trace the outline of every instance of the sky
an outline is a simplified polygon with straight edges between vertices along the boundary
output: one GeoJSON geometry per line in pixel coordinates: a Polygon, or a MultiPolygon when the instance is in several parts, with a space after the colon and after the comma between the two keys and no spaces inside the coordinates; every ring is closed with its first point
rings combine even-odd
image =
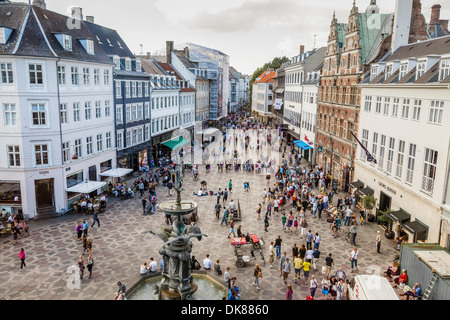
{"type": "MultiPolygon", "coordinates": [[[[278,56],[286,56],[290,58],[298,54],[300,45],[305,45],[305,50],[326,46],[331,19],[334,11],[339,22],[346,23],[354,0],[229,0],[225,1],[209,0],[93,0],[46,0],[47,9],[63,14],[70,14],[69,8],[74,5],[82,7],[84,16],[94,16],[96,23],[117,30],[132,52],[136,54],[143,52],[155,52],[165,48],[166,40],[174,41],[175,45],[188,42],[219,50],[230,56],[230,64],[243,74],[252,75],[255,70],[278,56]]],[[[442,5],[441,19],[450,19],[450,0],[422,0],[422,11],[428,23],[431,13],[431,6],[437,3],[442,5]]],[[[377,0],[381,13],[392,13],[395,9],[395,0],[377,0]]],[[[360,12],[364,12],[371,0],[356,0],[360,12]]]]}

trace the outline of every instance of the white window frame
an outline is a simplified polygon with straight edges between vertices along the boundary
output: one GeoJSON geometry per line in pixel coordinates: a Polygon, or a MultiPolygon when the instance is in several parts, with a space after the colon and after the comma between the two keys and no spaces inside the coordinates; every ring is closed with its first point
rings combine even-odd
{"type": "Polygon", "coordinates": [[[440,62],[439,81],[443,81],[445,79],[450,76],[450,59],[444,59],[440,62]]]}
{"type": "Polygon", "coordinates": [[[420,121],[421,108],[422,104],[422,100],[420,99],[415,99],[414,104],[412,120],[419,121],[420,121]]]}
{"type": "Polygon", "coordinates": [[[401,118],[404,119],[409,119],[410,100],[410,99],[405,98],[404,100],[403,98],[402,111],[401,118]]]}
{"type": "Polygon", "coordinates": [[[50,150],[51,145],[48,141],[47,143],[44,142],[40,143],[35,143],[32,145],[33,149],[33,153],[34,167],[44,167],[51,166],[51,153],[51,148],[50,150]],[[46,152],[47,156],[47,163],[44,163],[38,164],[38,153],[40,154],[39,158],[43,158],[40,160],[44,161],[44,155],[46,152]],[[36,147],[38,146],[42,147],[45,146],[47,150],[38,150],[37,152],[36,147]]]}
{"type": "Polygon", "coordinates": [[[6,127],[10,126],[14,126],[13,127],[17,125],[17,119],[18,119],[17,115],[17,111],[16,104],[10,103],[4,103],[3,106],[4,126],[6,127]]]}
{"type": "Polygon", "coordinates": [[[64,86],[66,85],[66,69],[64,65],[59,65],[58,68],[58,81],[59,85],[64,86]]]}
{"type": "Polygon", "coordinates": [[[72,104],[73,108],[73,116],[74,122],[80,122],[80,103],[76,102],[72,104]]]}
{"type": "Polygon", "coordinates": [[[20,146],[18,145],[7,145],[6,147],[6,151],[7,157],[8,167],[21,167],[22,165],[20,149],[20,146]],[[12,148],[12,150],[9,149],[12,148]]]}
{"type": "Polygon", "coordinates": [[[444,103],[444,101],[436,100],[432,100],[430,106],[428,121],[428,123],[433,124],[442,125],[443,121],[444,103]]]}
{"type": "Polygon", "coordinates": [[[66,103],[61,103],[60,106],[60,120],[61,124],[67,124],[68,122],[68,104],[66,103]]]}
{"type": "Polygon", "coordinates": [[[41,103],[37,102],[35,103],[31,103],[31,127],[34,128],[38,128],[49,127],[47,104],[45,103],[41,103]],[[35,118],[34,114],[38,112],[38,117],[36,118],[39,122],[39,124],[34,123],[35,118]],[[34,110],[36,106],[40,109],[38,110],[34,110]],[[42,116],[43,113],[43,118],[42,116]]]}
{"type": "Polygon", "coordinates": [[[12,63],[6,62],[1,62],[0,65],[0,80],[1,84],[6,85],[15,83],[14,82],[14,74],[13,70],[12,63]]]}
{"type": "Polygon", "coordinates": [[[31,87],[38,86],[40,87],[44,86],[44,65],[41,63],[28,63],[28,71],[29,83],[31,87]],[[32,73],[34,76],[35,81],[33,84],[32,79],[32,73]],[[31,68],[33,65],[33,71],[31,68]],[[40,83],[39,81],[40,78],[40,83]]]}

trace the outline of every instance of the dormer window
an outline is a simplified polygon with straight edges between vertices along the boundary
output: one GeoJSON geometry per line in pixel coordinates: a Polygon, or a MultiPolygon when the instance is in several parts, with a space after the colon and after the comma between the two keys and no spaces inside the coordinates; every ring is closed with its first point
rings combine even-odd
{"type": "Polygon", "coordinates": [[[113,46],[109,38],[107,38],[108,45],[112,47],[113,47],[113,46]]]}
{"type": "Polygon", "coordinates": [[[405,75],[406,77],[408,65],[407,63],[404,63],[400,65],[400,72],[399,79],[403,78],[405,75]]]}
{"type": "Polygon", "coordinates": [[[13,30],[13,29],[8,28],[4,27],[0,27],[0,45],[3,45],[7,43],[10,36],[13,30]]]}
{"type": "Polygon", "coordinates": [[[93,55],[95,54],[94,47],[94,41],[90,39],[81,39],[79,40],[82,45],[88,54],[93,55]]]}
{"type": "Polygon", "coordinates": [[[425,72],[426,64],[426,62],[420,62],[417,64],[416,79],[417,80],[422,77],[425,72]]]}
{"type": "Polygon", "coordinates": [[[371,69],[370,81],[371,79],[372,81],[375,77],[376,79],[378,67],[377,66],[373,66],[371,69]]]}
{"type": "Polygon", "coordinates": [[[125,61],[125,67],[126,71],[131,71],[132,67],[131,66],[131,59],[127,58],[125,61]]]}
{"type": "Polygon", "coordinates": [[[391,77],[392,73],[393,67],[392,65],[388,65],[387,67],[386,65],[385,78],[386,79],[387,79],[391,77]]]}
{"type": "Polygon", "coordinates": [[[142,64],[140,60],[136,60],[136,71],[138,72],[142,72],[142,64]]]}
{"type": "Polygon", "coordinates": [[[439,81],[443,81],[445,79],[450,76],[450,59],[445,59],[447,60],[442,60],[440,64],[439,81]]]}
{"type": "Polygon", "coordinates": [[[115,63],[115,68],[118,69],[120,69],[120,57],[115,56],[113,59],[114,65],[115,63]]]}
{"type": "Polygon", "coordinates": [[[72,38],[70,35],[64,34],[55,34],[55,36],[58,41],[65,51],[72,51],[72,38]]]}
{"type": "Polygon", "coordinates": [[[99,44],[103,44],[97,34],[96,37],[96,38],[99,44]]]}

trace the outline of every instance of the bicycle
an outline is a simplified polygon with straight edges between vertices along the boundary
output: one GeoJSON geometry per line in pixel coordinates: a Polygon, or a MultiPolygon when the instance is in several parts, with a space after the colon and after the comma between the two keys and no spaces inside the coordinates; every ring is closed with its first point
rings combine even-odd
{"type": "Polygon", "coordinates": [[[330,228],[335,238],[337,237],[341,237],[345,235],[345,231],[343,230],[342,226],[337,226],[336,229],[337,229],[336,232],[334,232],[333,227],[333,225],[331,225],[330,228]]]}
{"type": "Polygon", "coordinates": [[[352,242],[352,232],[351,234],[350,230],[347,230],[345,233],[345,240],[351,242],[352,242]]]}

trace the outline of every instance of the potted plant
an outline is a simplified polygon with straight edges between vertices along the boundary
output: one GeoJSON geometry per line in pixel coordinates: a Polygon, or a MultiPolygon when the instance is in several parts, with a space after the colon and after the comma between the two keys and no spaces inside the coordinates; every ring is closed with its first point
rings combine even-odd
{"type": "Polygon", "coordinates": [[[78,159],[78,157],[75,153],[72,157],[73,161],[74,160],[78,159]]]}
{"type": "Polygon", "coordinates": [[[361,205],[362,205],[367,216],[367,220],[373,221],[374,219],[373,214],[371,213],[376,203],[377,199],[371,194],[367,195],[365,195],[361,200],[361,205]],[[369,213],[367,213],[367,211],[368,209],[369,213]],[[369,220],[369,215],[371,216],[369,220]]]}
{"type": "Polygon", "coordinates": [[[383,211],[378,211],[381,213],[380,214],[377,218],[379,224],[384,225],[386,226],[385,237],[388,239],[392,239],[394,238],[395,232],[389,229],[391,229],[389,226],[389,225],[391,221],[387,214],[392,212],[394,211],[389,208],[383,211]]]}

